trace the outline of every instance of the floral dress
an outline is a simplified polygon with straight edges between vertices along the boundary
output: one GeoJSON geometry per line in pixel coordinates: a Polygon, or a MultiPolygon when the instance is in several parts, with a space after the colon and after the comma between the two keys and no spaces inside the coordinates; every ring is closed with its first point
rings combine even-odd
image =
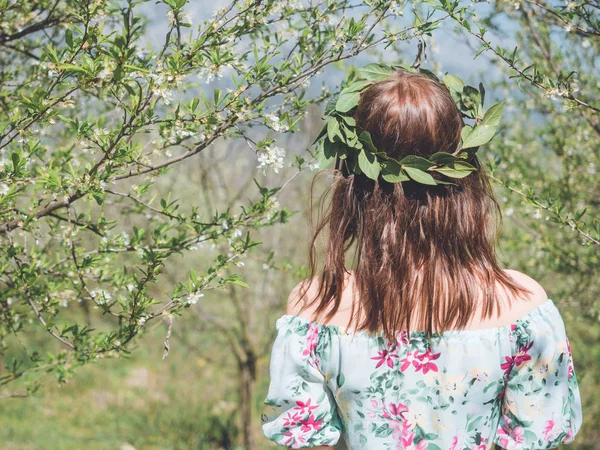
{"type": "Polygon", "coordinates": [[[393,342],[385,339],[382,333],[346,330],[340,326],[319,324],[303,317],[285,314],[276,320],[277,336],[273,345],[270,363],[270,385],[263,405],[262,430],[267,438],[282,446],[293,448],[309,448],[317,446],[333,446],[355,450],[490,450],[496,445],[506,449],[550,449],[573,440],[582,423],[581,401],[569,344],[562,317],[551,299],[508,326],[479,330],[451,330],[428,338],[424,332],[399,332],[393,342]]]}

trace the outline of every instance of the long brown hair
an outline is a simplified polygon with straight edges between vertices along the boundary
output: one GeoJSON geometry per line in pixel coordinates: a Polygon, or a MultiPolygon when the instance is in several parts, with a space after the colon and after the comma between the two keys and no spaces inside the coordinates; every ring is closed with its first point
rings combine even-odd
{"type": "MultiPolygon", "coordinates": [[[[348,173],[343,163],[337,160],[333,183],[323,194],[320,204],[320,217],[311,241],[309,256],[310,275],[302,286],[299,301],[303,299],[313,281],[318,281],[318,289],[302,309],[312,307],[313,315],[320,317],[327,309],[326,322],[333,318],[340,305],[347,271],[346,258],[350,249],[354,249],[353,261],[355,281],[360,301],[352,304],[351,321],[356,319],[355,306],[363,319],[353,330],[382,331],[390,339],[400,330],[410,331],[412,322],[428,334],[466,327],[476,312],[477,302],[482,302],[482,317],[491,317],[494,310],[500,312],[499,286],[514,296],[531,293],[515,282],[500,266],[496,259],[495,250],[502,223],[500,209],[487,176],[475,154],[468,161],[478,169],[465,178],[452,180],[456,185],[426,185],[410,181],[391,184],[381,179],[374,181],[361,174],[348,173]],[[317,238],[327,230],[323,267],[318,276],[317,238]]],[[[377,149],[399,160],[406,155],[429,156],[436,152],[453,152],[459,144],[463,122],[461,114],[445,85],[424,74],[398,70],[393,75],[363,91],[354,116],[359,127],[369,132],[377,149]]]]}

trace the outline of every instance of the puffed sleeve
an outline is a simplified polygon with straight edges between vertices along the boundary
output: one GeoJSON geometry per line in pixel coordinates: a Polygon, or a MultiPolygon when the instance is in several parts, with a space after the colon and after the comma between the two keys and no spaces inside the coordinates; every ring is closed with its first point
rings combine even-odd
{"type": "Polygon", "coordinates": [[[292,448],[309,448],[319,446],[333,446],[339,441],[341,433],[339,417],[336,411],[334,398],[326,383],[321,367],[322,362],[318,355],[317,347],[321,326],[296,316],[284,315],[276,321],[277,336],[272,348],[270,363],[270,385],[263,405],[262,428],[264,435],[275,443],[292,448]]]}
{"type": "Polygon", "coordinates": [[[565,331],[564,323],[556,306],[552,303],[542,313],[532,315],[530,320],[513,326],[513,355],[507,356],[502,366],[505,372],[506,386],[502,403],[502,408],[495,439],[497,445],[508,450],[554,449],[560,445],[572,442],[582,423],[581,401],[568,338],[565,331]]]}

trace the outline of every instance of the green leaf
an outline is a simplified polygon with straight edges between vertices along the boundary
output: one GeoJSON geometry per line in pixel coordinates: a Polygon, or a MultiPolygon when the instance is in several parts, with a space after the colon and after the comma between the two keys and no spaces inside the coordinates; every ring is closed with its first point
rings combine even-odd
{"type": "Polygon", "coordinates": [[[335,109],[340,93],[336,93],[331,97],[326,105],[325,110],[325,115],[329,115],[335,111],[335,109]]]}
{"type": "Polygon", "coordinates": [[[401,166],[397,161],[393,160],[388,160],[383,164],[382,171],[382,178],[386,181],[390,183],[402,182],[403,181],[408,181],[409,177],[403,172],[401,166]]]}
{"type": "Polygon", "coordinates": [[[371,179],[376,180],[378,177],[381,170],[381,166],[377,160],[374,154],[367,152],[364,149],[359,152],[358,158],[358,164],[361,170],[365,175],[371,179]]]}
{"type": "Polygon", "coordinates": [[[332,142],[336,141],[335,140],[336,135],[337,136],[341,138],[342,137],[340,133],[340,127],[339,123],[337,119],[333,117],[332,117],[328,119],[327,126],[327,131],[328,139],[332,142]]]}
{"type": "Polygon", "coordinates": [[[497,104],[489,108],[480,124],[475,127],[472,132],[469,133],[463,141],[463,145],[462,148],[471,148],[480,146],[486,144],[494,137],[503,114],[504,101],[497,104]]]}
{"type": "Polygon", "coordinates": [[[459,158],[458,157],[446,152],[437,152],[435,153],[429,157],[429,160],[435,163],[440,165],[444,164],[451,164],[459,160],[459,158]]]}
{"type": "Polygon", "coordinates": [[[372,137],[368,131],[365,130],[360,133],[359,138],[358,136],[359,140],[363,145],[365,149],[365,150],[371,153],[375,153],[378,151],[377,150],[372,141],[372,137]]]}
{"type": "Polygon", "coordinates": [[[67,28],[65,32],[65,40],[68,46],[69,47],[73,47],[73,37],[72,32],[70,28],[67,28]]]}
{"type": "Polygon", "coordinates": [[[346,92],[342,91],[339,96],[337,100],[335,108],[337,112],[344,113],[348,112],[357,106],[360,98],[360,92],[346,92]]]}
{"type": "Polygon", "coordinates": [[[461,101],[465,108],[465,112],[473,112],[476,116],[478,110],[481,103],[481,98],[479,90],[471,86],[465,86],[461,97],[461,101]]]}
{"type": "Polygon", "coordinates": [[[467,138],[469,134],[473,131],[473,128],[470,126],[466,125],[462,127],[461,134],[461,140],[464,142],[467,138]]]}
{"type": "Polygon", "coordinates": [[[437,183],[435,179],[431,175],[424,171],[413,167],[404,167],[405,171],[411,179],[422,184],[431,185],[436,185],[437,183]]]}
{"type": "Polygon", "coordinates": [[[361,91],[368,86],[372,84],[372,82],[367,80],[358,80],[360,81],[355,81],[347,86],[342,90],[342,93],[347,93],[361,91]]]}
{"type": "Polygon", "coordinates": [[[495,126],[496,127],[498,126],[503,115],[504,101],[499,103],[492,106],[487,110],[483,119],[481,125],[495,126]]]}
{"type": "Polygon", "coordinates": [[[353,127],[356,126],[356,120],[351,116],[346,116],[345,114],[342,118],[346,124],[353,127]]]}
{"type": "Polygon", "coordinates": [[[459,78],[453,75],[445,74],[442,79],[443,82],[449,90],[453,99],[454,99],[455,103],[458,103],[464,87],[464,82],[459,78]]]}
{"type": "Polygon", "coordinates": [[[474,166],[464,161],[456,161],[458,162],[441,167],[432,169],[449,177],[454,178],[463,178],[467,176],[472,172],[477,170],[474,166]]]}
{"type": "Polygon", "coordinates": [[[408,155],[398,162],[404,167],[409,167],[416,168],[422,170],[426,170],[430,167],[435,165],[427,159],[416,155],[408,155]]]}
{"type": "Polygon", "coordinates": [[[393,69],[387,66],[380,65],[380,64],[373,63],[367,65],[357,71],[360,76],[370,81],[376,82],[381,81],[385,79],[389,76],[394,73],[393,69]]]}
{"type": "Polygon", "coordinates": [[[315,139],[311,145],[313,145],[323,137],[327,134],[328,127],[328,123],[326,122],[323,126],[315,139]]]}
{"type": "Polygon", "coordinates": [[[340,141],[332,142],[328,140],[323,140],[323,152],[324,156],[328,159],[336,156],[340,156],[345,153],[345,147],[340,141]]]}

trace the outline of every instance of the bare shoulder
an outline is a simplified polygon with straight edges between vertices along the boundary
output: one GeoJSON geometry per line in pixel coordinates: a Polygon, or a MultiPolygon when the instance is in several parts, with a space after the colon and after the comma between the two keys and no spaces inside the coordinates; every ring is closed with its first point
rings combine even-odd
{"type": "Polygon", "coordinates": [[[519,298],[513,299],[512,309],[519,311],[526,311],[534,308],[544,303],[548,300],[548,295],[542,286],[535,280],[529,276],[521,272],[510,269],[505,269],[504,272],[508,275],[518,284],[530,291],[530,294],[523,298],[519,298]]]}
{"type": "Polygon", "coordinates": [[[316,306],[312,306],[309,308],[304,308],[308,303],[315,299],[318,293],[318,277],[314,277],[312,278],[303,280],[295,286],[289,295],[286,307],[286,314],[296,315],[310,319],[312,319],[312,314],[316,306]]]}

